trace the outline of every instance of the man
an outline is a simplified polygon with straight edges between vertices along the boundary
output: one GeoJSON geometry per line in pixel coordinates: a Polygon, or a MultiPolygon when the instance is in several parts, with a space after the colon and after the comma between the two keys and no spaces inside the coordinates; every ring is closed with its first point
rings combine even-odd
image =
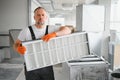
{"type": "MultiPolygon", "coordinates": [[[[34,12],[34,16],[35,24],[31,26],[27,27],[21,31],[19,35],[17,40],[16,41],[14,45],[14,48],[18,53],[23,54],[25,53],[26,49],[25,47],[21,45],[21,42],[24,41],[30,40],[41,39],[46,42],[50,40],[50,39],[55,37],[57,36],[61,36],[61,32],[58,30],[61,29],[54,26],[50,26],[48,27],[45,23],[47,20],[48,19],[47,14],[45,9],[41,7],[39,7],[35,9],[34,12]]],[[[26,65],[25,68],[25,72],[26,80],[54,80],[54,78],[53,67],[51,66],[35,70],[31,71],[26,71],[26,65]]],[[[68,28],[66,27],[65,26],[63,30],[62,28],[62,35],[70,34],[71,32],[72,31],[68,28]]]]}

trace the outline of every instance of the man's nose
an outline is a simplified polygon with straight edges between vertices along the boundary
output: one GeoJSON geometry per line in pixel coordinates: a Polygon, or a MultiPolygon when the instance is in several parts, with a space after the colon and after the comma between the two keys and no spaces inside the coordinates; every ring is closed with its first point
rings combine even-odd
{"type": "Polygon", "coordinates": [[[40,15],[40,19],[41,18],[44,16],[40,15]]]}

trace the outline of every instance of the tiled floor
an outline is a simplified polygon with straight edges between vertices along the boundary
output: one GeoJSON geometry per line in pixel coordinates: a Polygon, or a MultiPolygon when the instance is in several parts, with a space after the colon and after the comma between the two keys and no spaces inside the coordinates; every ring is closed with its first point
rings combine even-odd
{"type": "Polygon", "coordinates": [[[0,80],[16,80],[15,77],[16,79],[22,69],[19,68],[18,70],[18,68],[16,69],[11,68],[13,69],[8,68],[10,69],[3,68],[0,68],[0,80]]]}
{"type": "MultiPolygon", "coordinates": [[[[14,58],[12,59],[6,59],[1,63],[0,64],[0,80],[25,80],[24,71],[23,65],[24,61],[24,59],[22,58],[14,58]]],[[[59,65],[54,66],[54,70],[55,78],[57,80],[68,80],[66,79],[65,78],[62,74],[62,70],[61,66],[62,68],[61,64],[59,65]]]]}
{"type": "MultiPolygon", "coordinates": [[[[24,71],[23,65],[24,61],[22,58],[15,58],[13,59],[8,59],[4,60],[1,64],[0,62],[0,80],[25,80],[24,71]]],[[[55,66],[54,67],[55,80],[69,80],[68,77],[69,76],[63,75],[64,70],[63,72],[62,65],[60,64],[55,66]]],[[[120,80],[120,79],[115,79],[114,77],[114,80],[120,80]]],[[[111,78],[110,80],[112,80],[111,78]]]]}
{"type": "Polygon", "coordinates": [[[16,79],[22,70],[23,66],[22,64],[23,62],[21,58],[16,58],[12,59],[6,59],[1,63],[0,64],[0,80],[16,80],[16,79]]]}

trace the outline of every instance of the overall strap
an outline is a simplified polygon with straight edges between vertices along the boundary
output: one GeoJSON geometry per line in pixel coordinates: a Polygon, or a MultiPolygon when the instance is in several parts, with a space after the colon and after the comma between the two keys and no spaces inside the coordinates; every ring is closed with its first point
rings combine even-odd
{"type": "Polygon", "coordinates": [[[48,24],[46,27],[45,35],[49,34],[48,33],[48,24]]]}
{"type": "Polygon", "coordinates": [[[35,35],[31,26],[27,27],[29,28],[31,34],[32,40],[35,40],[36,39],[35,35]]]}

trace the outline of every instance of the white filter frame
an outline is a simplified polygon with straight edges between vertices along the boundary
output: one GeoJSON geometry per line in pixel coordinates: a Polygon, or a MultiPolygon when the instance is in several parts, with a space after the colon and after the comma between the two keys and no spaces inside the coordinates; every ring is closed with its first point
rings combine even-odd
{"type": "Polygon", "coordinates": [[[54,38],[55,39],[51,39],[49,42],[45,42],[41,40],[36,40],[24,42],[22,42],[22,45],[26,47],[27,50],[26,51],[24,56],[26,64],[27,70],[28,71],[34,70],[39,68],[43,68],[44,67],[53,65],[75,59],[79,59],[84,56],[90,54],[89,51],[88,41],[87,34],[86,32],[79,32],[75,33],[68,35],[63,36],[54,38]]]}

